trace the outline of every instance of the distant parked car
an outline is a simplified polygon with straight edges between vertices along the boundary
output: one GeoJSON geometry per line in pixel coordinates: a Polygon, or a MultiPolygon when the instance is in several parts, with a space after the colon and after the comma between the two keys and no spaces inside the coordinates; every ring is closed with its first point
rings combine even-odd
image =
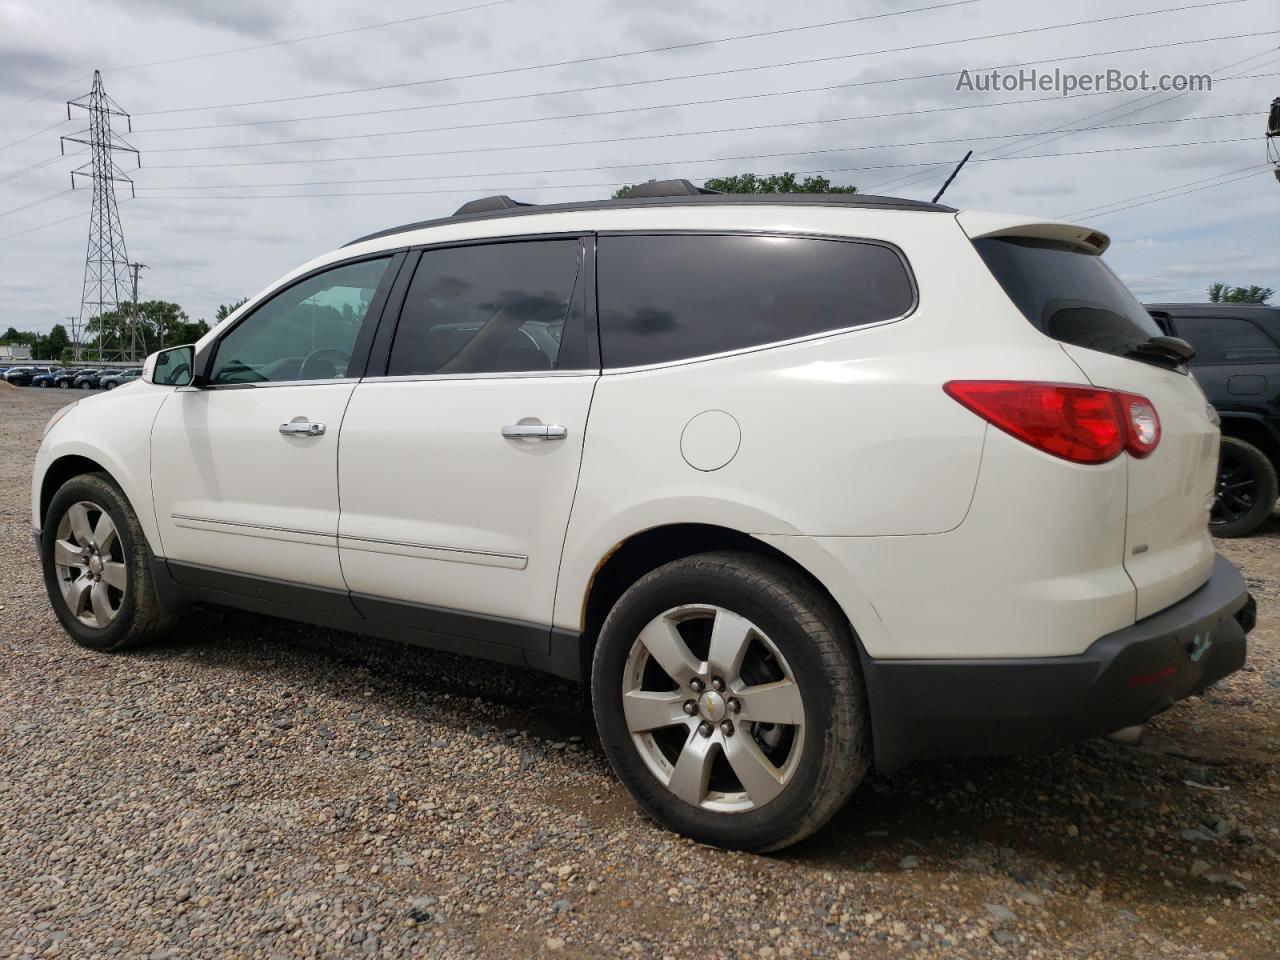
{"type": "Polygon", "coordinates": [[[4,375],[5,379],[10,383],[17,386],[27,386],[31,384],[33,378],[38,375],[51,372],[52,368],[45,366],[20,366],[8,368],[4,375]]]}
{"type": "Polygon", "coordinates": [[[72,387],[76,379],[84,370],[76,368],[68,368],[57,372],[54,376],[52,385],[64,389],[68,389],[72,387]]]}
{"type": "Polygon", "coordinates": [[[1213,304],[1147,304],[1149,311],[1166,332],[1190,342],[1197,352],[1189,366],[1221,420],[1221,442],[1215,500],[1210,519],[1210,532],[1219,537],[1240,537],[1253,532],[1272,515],[1280,490],[1280,376],[1280,308],[1266,305],[1217,303],[1213,304]]]}
{"type": "Polygon", "coordinates": [[[54,386],[55,378],[63,372],[60,368],[55,368],[46,372],[38,373],[32,377],[29,385],[34,387],[47,388],[54,386]]]}
{"type": "Polygon", "coordinates": [[[142,372],[140,368],[129,369],[113,374],[105,374],[99,378],[98,386],[102,389],[107,390],[111,390],[117,387],[128,383],[139,378],[142,372]]]}
{"type": "Polygon", "coordinates": [[[88,370],[80,373],[73,382],[75,388],[87,390],[99,388],[101,377],[117,374],[121,371],[115,370],[88,370]]]}

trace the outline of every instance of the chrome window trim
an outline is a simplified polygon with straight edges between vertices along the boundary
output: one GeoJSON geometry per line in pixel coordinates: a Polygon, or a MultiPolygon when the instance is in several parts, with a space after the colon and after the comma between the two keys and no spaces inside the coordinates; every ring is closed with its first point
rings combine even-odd
{"type": "MultiPolygon", "coordinates": [[[[883,247],[893,253],[902,265],[911,291],[911,299],[908,309],[898,316],[793,338],[744,347],[722,352],[628,367],[609,367],[602,364],[601,376],[638,373],[751,354],[766,350],[841,336],[858,331],[878,328],[907,319],[918,312],[920,305],[919,287],[910,262],[899,246],[891,241],[849,235],[799,231],[698,229],[673,229],[669,230],[609,230],[597,232],[597,238],[622,237],[704,236],[709,237],[770,237],[856,243],[883,247]]],[[[601,355],[605,353],[603,328],[601,334],[601,355]]],[[[599,273],[599,256],[597,252],[596,272],[599,273]]],[[[597,280],[597,299],[601,298],[597,280]]]]}
{"type": "Polygon", "coordinates": [[[897,317],[782,341],[772,341],[768,343],[724,352],[637,366],[605,368],[600,372],[600,376],[606,376],[639,373],[725,359],[795,345],[842,336],[859,331],[879,328],[899,322],[914,315],[917,311],[913,308],[910,312],[897,317]]]}
{"type": "Polygon", "coordinates": [[[428,381],[489,380],[498,379],[532,379],[574,377],[600,377],[600,371],[596,369],[584,369],[582,370],[506,372],[439,374],[410,374],[373,376],[363,378],[359,383],[385,383],[428,381]]]}
{"type": "Polygon", "coordinates": [[[185,386],[176,389],[180,391],[207,392],[226,390],[275,388],[305,386],[336,385],[355,385],[362,380],[358,377],[342,377],[334,378],[312,379],[213,384],[202,387],[185,386]]]}

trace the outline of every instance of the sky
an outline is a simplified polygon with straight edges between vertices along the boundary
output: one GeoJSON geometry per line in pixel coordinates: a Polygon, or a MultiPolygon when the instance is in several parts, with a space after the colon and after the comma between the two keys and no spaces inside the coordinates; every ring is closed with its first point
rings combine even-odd
{"type": "Polygon", "coordinates": [[[1141,299],[1201,301],[1210,282],[1280,287],[1280,184],[1266,165],[1265,114],[1280,90],[1280,0],[1077,0],[1069,4],[1000,0],[814,0],[790,4],[745,0],[384,0],[376,5],[314,0],[59,0],[0,0],[0,326],[44,331],[80,310],[91,194],[84,179],[70,191],[70,171],[88,158],[59,155],[59,138],[85,129],[84,110],[67,120],[65,101],[88,92],[95,68],[133,126],[115,117],[115,130],[141,153],[115,155],[134,185],[116,184],[129,259],[142,262],[140,298],[177,301],[191,317],[211,319],[217,307],[255,293],[295,266],[370,231],[450,213],[468,199],[501,192],[534,203],[607,197],[620,184],[665,177],[704,178],[735,173],[814,172],[868,192],[929,200],[967,149],[975,154],[944,197],[953,206],[1018,213],[1090,224],[1113,238],[1107,260],[1141,299]],[[1172,94],[957,90],[961,72],[1035,64],[1042,71],[1213,74],[1213,90],[1172,94]]]}

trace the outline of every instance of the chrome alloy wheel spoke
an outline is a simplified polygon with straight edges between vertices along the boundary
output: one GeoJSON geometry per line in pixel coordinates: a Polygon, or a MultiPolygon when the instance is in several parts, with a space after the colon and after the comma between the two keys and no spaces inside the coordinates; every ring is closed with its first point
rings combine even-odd
{"type": "Polygon", "coordinates": [[[119,614],[128,587],[128,574],[118,530],[106,510],[90,501],[81,501],[71,505],[60,520],[53,545],[53,565],[63,599],[70,614],[86,626],[102,629],[110,625],[119,614]]]}
{"type": "Polygon", "coordinates": [[[624,668],[622,707],[627,728],[646,766],[677,798],[701,809],[729,813],[755,809],[775,800],[794,776],[804,743],[804,705],[801,690],[780,650],[751,621],[728,609],[712,605],[686,605],[669,610],[652,619],[638,634],[624,668]]]}

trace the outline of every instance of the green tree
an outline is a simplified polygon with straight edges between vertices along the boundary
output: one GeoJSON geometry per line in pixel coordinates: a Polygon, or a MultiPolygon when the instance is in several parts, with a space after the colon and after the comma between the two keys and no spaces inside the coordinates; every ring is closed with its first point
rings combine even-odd
{"type": "Polygon", "coordinates": [[[54,324],[47,337],[43,337],[40,345],[42,356],[52,360],[59,360],[71,346],[71,340],[63,324],[54,324]]]}
{"type": "MultiPolygon", "coordinates": [[[[784,172],[779,174],[761,175],[750,173],[707,179],[704,184],[705,188],[723,193],[742,194],[790,194],[803,193],[848,194],[857,193],[858,187],[833,185],[827,178],[819,176],[808,176],[798,180],[796,173],[784,172]]],[[[625,185],[614,192],[614,198],[624,198],[630,195],[635,185],[625,185]]]]}
{"type": "MultiPolygon", "coordinates": [[[[159,349],[162,345],[171,346],[194,342],[210,328],[204,320],[192,321],[179,304],[158,300],[138,303],[136,329],[138,353],[144,356],[159,349]]],[[[133,304],[125,301],[118,309],[90,319],[87,325],[87,340],[93,347],[106,330],[110,330],[110,340],[120,342],[127,350],[131,342],[129,323],[133,314],[133,304]]]]}
{"type": "Polygon", "coordinates": [[[215,312],[215,325],[223,321],[232,313],[246,302],[248,298],[244,298],[229,305],[220,304],[215,312]]]}
{"type": "Polygon", "coordinates": [[[1209,285],[1208,296],[1211,303],[1252,303],[1259,304],[1266,303],[1275,292],[1274,288],[1262,287],[1255,285],[1247,287],[1236,287],[1220,282],[1209,285]]]}

